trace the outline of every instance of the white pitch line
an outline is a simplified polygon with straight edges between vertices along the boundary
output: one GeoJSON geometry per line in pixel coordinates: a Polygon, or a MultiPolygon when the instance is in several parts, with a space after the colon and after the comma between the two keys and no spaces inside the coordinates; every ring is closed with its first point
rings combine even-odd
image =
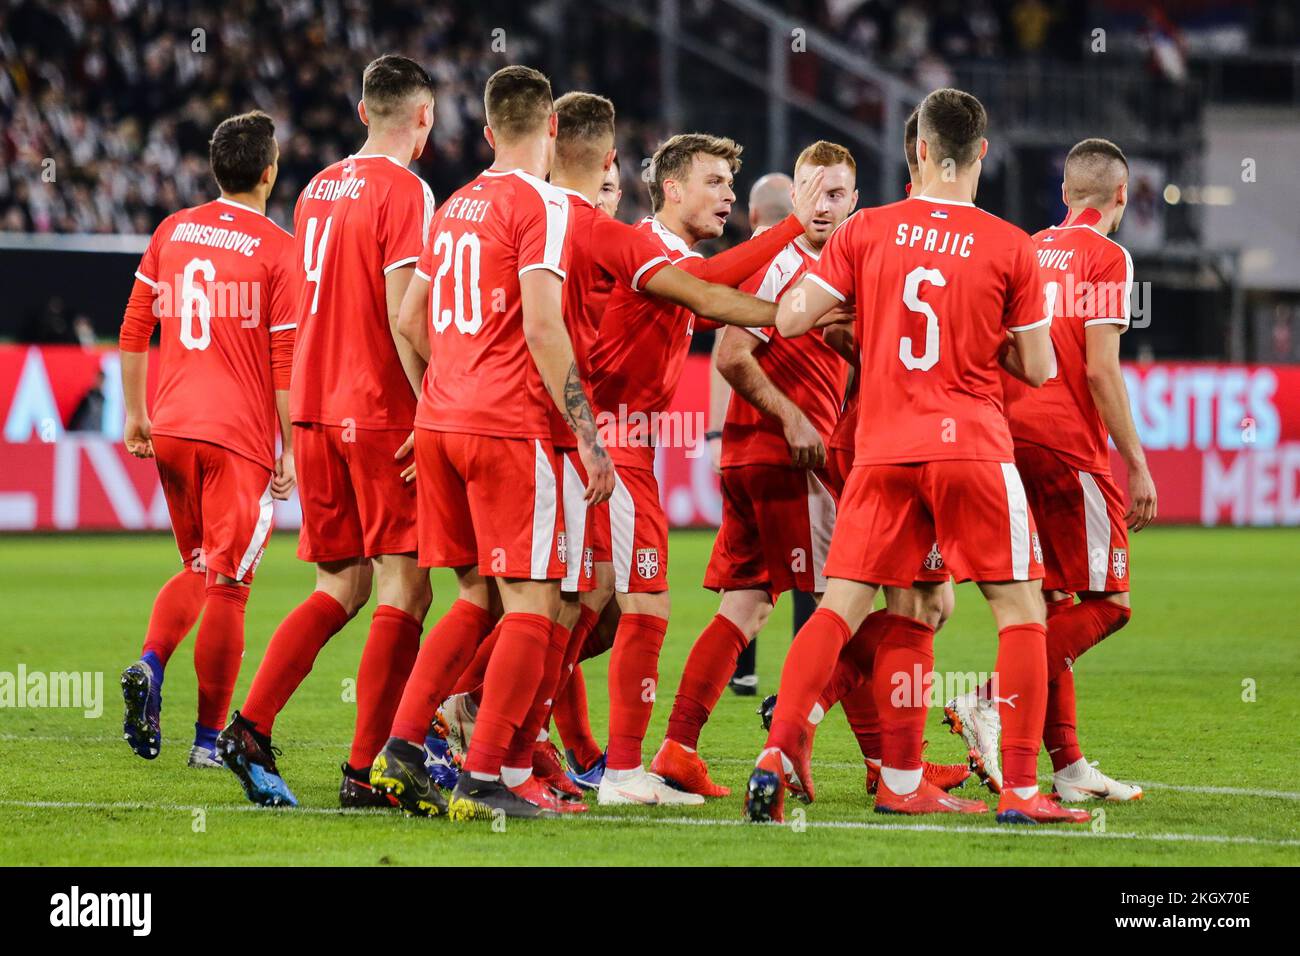
{"type": "MultiPolygon", "coordinates": [[[[1094,832],[1090,830],[1037,827],[949,827],[933,824],[875,823],[852,820],[806,820],[800,825],[815,829],[926,833],[983,837],[1020,837],[1098,839],[1162,842],[1252,845],[1284,848],[1300,846],[1300,839],[1270,839],[1235,835],[1180,833],[1094,832]]],[[[127,802],[30,801],[0,800],[0,806],[36,809],[173,811],[192,813],[196,810],[207,812],[245,812],[294,815],[301,814],[337,816],[397,816],[386,809],[268,808],[252,805],[220,805],[208,806],[127,802]]],[[[571,819],[600,824],[714,827],[747,827],[748,823],[740,819],[585,814],[571,819]]],[[[777,831],[790,824],[765,827],[777,831]]]]}

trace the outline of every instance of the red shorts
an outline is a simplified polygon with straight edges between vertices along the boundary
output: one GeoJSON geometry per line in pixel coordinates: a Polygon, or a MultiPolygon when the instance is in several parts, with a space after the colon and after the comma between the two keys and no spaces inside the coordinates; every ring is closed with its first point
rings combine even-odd
{"type": "Polygon", "coordinates": [[[615,589],[620,593],[655,593],[667,590],[667,519],[660,500],[658,483],[652,469],[621,466],[616,469],[614,490],[610,499],[591,511],[595,560],[613,562],[615,589]]]}
{"type": "Polygon", "coordinates": [[[217,445],[201,441],[154,434],[153,441],[157,465],[178,548],[184,563],[195,562],[195,570],[209,569],[240,582],[250,583],[262,555],[273,524],[273,502],[270,489],[271,471],[267,467],[217,445]]]}
{"type": "Polygon", "coordinates": [[[564,575],[560,536],[565,531],[558,482],[562,461],[548,441],[442,432],[416,427],[416,449],[419,528],[419,563],[421,567],[476,567],[483,576],[538,580],[558,580],[564,575]]]}
{"type": "Polygon", "coordinates": [[[397,462],[393,456],[410,433],[393,430],[372,430],[315,423],[295,423],[293,427],[294,453],[302,515],[298,558],[316,563],[389,554],[407,554],[416,552],[415,487],[400,476],[409,461],[397,462]]]}
{"type": "Polygon", "coordinates": [[[560,472],[561,498],[563,505],[564,529],[560,537],[561,560],[565,565],[565,573],[561,583],[561,590],[566,593],[584,593],[594,590],[594,551],[592,539],[593,524],[589,507],[584,498],[587,481],[587,473],[576,450],[565,450],[561,453],[562,467],[560,472]]]}
{"type": "Polygon", "coordinates": [[[1074,468],[1049,449],[1031,444],[1018,444],[1015,449],[1016,463],[1025,484],[1027,497],[1041,534],[1045,568],[1044,589],[1092,592],[1129,591],[1127,532],[1124,517],[1126,510],[1120,490],[1110,475],[1091,473],[1074,468]]]}
{"type": "Polygon", "coordinates": [[[823,570],[835,522],[836,508],[835,496],[818,476],[808,470],[776,465],[755,464],[723,468],[721,480],[723,503],[722,519],[704,580],[704,587],[713,590],[764,590],[772,597],[791,590],[822,593],[826,584],[823,570]]]}
{"type": "Polygon", "coordinates": [[[910,586],[916,578],[916,571],[936,547],[942,552],[941,562],[960,579],[988,582],[1022,581],[1043,577],[1041,546],[1020,478],[1013,463],[959,460],[911,464],[855,465],[840,503],[838,522],[825,569],[826,576],[900,587],[910,586]]]}

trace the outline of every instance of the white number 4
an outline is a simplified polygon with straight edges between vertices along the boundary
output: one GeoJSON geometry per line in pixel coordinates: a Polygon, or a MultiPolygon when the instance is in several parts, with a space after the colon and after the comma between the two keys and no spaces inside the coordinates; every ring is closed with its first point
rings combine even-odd
{"type": "Polygon", "coordinates": [[[316,315],[319,296],[321,274],[326,247],[332,221],[332,217],[326,217],[318,242],[316,240],[316,232],[319,218],[313,217],[308,219],[305,230],[304,255],[304,266],[307,281],[315,285],[309,314],[316,315]]]}

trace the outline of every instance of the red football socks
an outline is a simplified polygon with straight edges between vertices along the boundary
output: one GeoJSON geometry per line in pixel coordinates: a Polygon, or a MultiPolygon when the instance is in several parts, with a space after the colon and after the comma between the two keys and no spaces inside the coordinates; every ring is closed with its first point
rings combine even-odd
{"type": "Polygon", "coordinates": [[[919,621],[899,615],[886,614],[883,623],[884,632],[875,655],[871,686],[880,726],[881,766],[897,770],[920,770],[926,712],[934,661],[933,651],[934,629],[919,621]]]}
{"type": "Polygon", "coordinates": [[[888,612],[882,609],[869,614],[842,652],[830,680],[817,700],[824,713],[830,711],[835,705],[855,692],[862,684],[870,682],[873,670],[876,651],[887,629],[888,612]]]}
{"type": "Polygon", "coordinates": [[[571,633],[569,629],[555,623],[552,629],[542,677],[526,717],[512,740],[502,766],[519,769],[531,768],[533,752],[540,733],[549,714],[569,645],[571,633]]]}
{"type": "Polygon", "coordinates": [[[692,749],[697,748],[699,734],[735,670],[737,658],[747,643],[746,635],[731,621],[719,613],[697,639],[688,657],[668,722],[666,737],[692,749]]]}
{"type": "Polygon", "coordinates": [[[587,637],[600,617],[594,609],[581,604],[579,618],[570,634],[555,689],[552,695],[551,705],[547,710],[543,724],[543,728],[549,728],[552,714],[578,663],[578,659],[587,637]]]}
{"type": "Polygon", "coordinates": [[[202,618],[195,641],[194,650],[195,669],[198,679],[198,724],[204,728],[224,728],[244,650],[244,620],[249,588],[236,584],[227,585],[214,582],[206,586],[202,618]]]}
{"type": "Polygon", "coordinates": [[[851,636],[847,623],[836,613],[826,608],[818,608],[795,638],[787,655],[781,675],[776,709],[765,747],[776,747],[792,758],[806,747],[810,728],[807,719],[812,707],[832,676],[837,660],[851,636]]]}
{"type": "Polygon", "coordinates": [[[658,661],[667,626],[667,619],[653,615],[639,614],[624,614],[619,622],[609,668],[610,719],[606,769],[619,770],[632,770],[642,765],[642,744],[652,713],[658,681],[658,661]]]}
{"type": "Polygon", "coordinates": [[[1074,676],[1071,670],[1066,669],[1049,682],[1044,723],[1043,740],[1054,769],[1059,771],[1082,758],[1083,754],[1077,737],[1076,714],[1076,702],[1074,676]]]}
{"type": "Polygon", "coordinates": [[[1130,609],[1105,599],[1086,600],[1051,615],[1047,631],[1046,655],[1049,679],[1053,678],[1070,666],[1084,653],[1106,637],[1123,627],[1131,617],[1130,609]]]}
{"type": "Polygon", "coordinates": [[[188,566],[167,581],[160,590],[154,603],[141,656],[152,652],[164,666],[176,648],[193,627],[205,602],[205,576],[192,570],[188,566]]]}
{"type": "Polygon", "coordinates": [[[392,735],[422,747],[435,713],[472,659],[479,644],[492,628],[493,621],[489,611],[463,599],[458,599],[430,630],[417,656],[404,690],[391,729],[392,735]]]}
{"type": "Polygon", "coordinates": [[[1047,678],[1046,652],[1046,627],[1038,624],[1022,624],[1003,628],[999,632],[995,688],[1002,730],[1001,751],[1004,790],[1037,786],[1036,766],[1046,707],[1047,678]]]}
{"type": "Polygon", "coordinates": [[[594,737],[589,721],[585,680],[579,663],[573,670],[556,699],[553,714],[555,725],[565,748],[571,750],[576,761],[583,769],[590,768],[602,755],[603,751],[594,737]]]}
{"type": "Polygon", "coordinates": [[[500,622],[499,619],[492,630],[478,645],[473,658],[453,687],[452,694],[468,693],[472,695],[477,703],[481,702],[482,685],[490,658],[495,648],[500,632],[500,622]]]}
{"type": "Polygon", "coordinates": [[[310,671],[319,652],[332,636],[345,626],[349,618],[347,612],[339,602],[323,591],[314,592],[284,619],[273,635],[240,713],[262,733],[270,736],[277,715],[310,671]]]}
{"type": "Polygon", "coordinates": [[[359,666],[356,690],[357,720],[348,763],[353,769],[361,770],[369,767],[388,738],[402,693],[419,651],[422,622],[400,609],[387,605],[379,605],[374,612],[370,629],[359,666]]]}
{"type": "Polygon", "coordinates": [[[498,776],[509,745],[526,718],[542,681],[554,623],[546,616],[527,613],[511,613],[503,616],[496,651],[491,657],[485,677],[483,697],[465,766],[467,772],[490,777],[498,776]]]}

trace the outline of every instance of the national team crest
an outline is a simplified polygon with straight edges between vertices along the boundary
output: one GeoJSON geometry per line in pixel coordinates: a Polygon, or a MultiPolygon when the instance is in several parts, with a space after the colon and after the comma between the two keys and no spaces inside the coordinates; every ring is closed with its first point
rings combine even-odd
{"type": "Polygon", "coordinates": [[[942,569],[944,566],[944,560],[936,542],[932,546],[930,550],[925,557],[923,563],[926,570],[935,571],[942,569]]]}
{"type": "Polygon", "coordinates": [[[659,559],[657,549],[646,548],[637,550],[635,555],[638,574],[644,579],[649,580],[657,576],[659,568],[659,559]]]}
{"type": "Polygon", "coordinates": [[[557,534],[556,544],[558,561],[562,564],[567,565],[567,539],[566,532],[562,531],[557,534]]]}
{"type": "Polygon", "coordinates": [[[1031,536],[1032,549],[1035,563],[1039,564],[1043,564],[1043,554],[1038,533],[1034,532],[1031,536]]]}
{"type": "Polygon", "coordinates": [[[1118,580],[1122,580],[1126,577],[1127,569],[1127,553],[1126,549],[1112,549],[1112,572],[1114,577],[1118,580]]]}
{"type": "Polygon", "coordinates": [[[591,548],[585,548],[583,551],[583,575],[588,578],[592,577],[594,565],[594,550],[591,548]]]}

